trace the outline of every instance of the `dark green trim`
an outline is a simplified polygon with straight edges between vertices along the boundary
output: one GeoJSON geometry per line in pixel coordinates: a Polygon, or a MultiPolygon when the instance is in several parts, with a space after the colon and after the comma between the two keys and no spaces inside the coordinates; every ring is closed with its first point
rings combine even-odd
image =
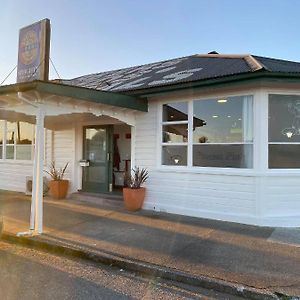
{"type": "Polygon", "coordinates": [[[178,91],[186,89],[197,89],[211,87],[220,87],[244,83],[251,83],[259,81],[261,82],[265,81],[272,82],[296,83],[300,83],[300,74],[286,73],[273,73],[266,71],[259,71],[251,73],[245,73],[219,78],[203,80],[176,84],[163,86],[131,91],[126,92],[127,95],[137,96],[141,96],[145,97],[160,94],[178,91]]]}
{"type": "Polygon", "coordinates": [[[32,90],[43,93],[52,94],[65,97],[69,97],[86,101],[90,102],[103,104],[136,110],[146,112],[148,111],[148,103],[146,99],[140,99],[134,96],[126,95],[118,93],[112,92],[101,91],[82,87],[71,86],[58,83],[38,81],[34,81],[32,82],[15,84],[6,86],[0,86],[0,95],[19,92],[24,92],[32,90]]]}

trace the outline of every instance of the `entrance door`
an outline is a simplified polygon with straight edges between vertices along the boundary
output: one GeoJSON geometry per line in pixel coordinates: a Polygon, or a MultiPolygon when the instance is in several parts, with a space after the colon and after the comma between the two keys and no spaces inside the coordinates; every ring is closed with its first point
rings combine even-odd
{"type": "Polygon", "coordinates": [[[98,193],[105,192],[109,192],[109,187],[111,183],[112,177],[111,159],[112,137],[112,126],[90,126],[84,127],[83,134],[83,159],[90,161],[88,167],[83,167],[83,178],[82,187],[83,191],[98,193]]]}

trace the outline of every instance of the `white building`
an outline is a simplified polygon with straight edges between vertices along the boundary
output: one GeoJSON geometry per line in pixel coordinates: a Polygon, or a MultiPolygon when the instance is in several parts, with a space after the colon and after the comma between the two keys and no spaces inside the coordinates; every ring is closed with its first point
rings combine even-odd
{"type": "Polygon", "coordinates": [[[45,133],[44,169],[53,159],[59,167],[69,162],[67,177],[71,182],[70,193],[81,191],[103,193],[113,193],[119,190],[125,170],[135,166],[147,167],[150,172],[144,209],[258,225],[283,226],[300,226],[300,63],[247,55],[224,55],[212,53],[204,55],[196,55],[114,71],[88,75],[70,80],[44,82],[36,81],[0,87],[0,181],[0,189],[25,192],[26,186],[26,176],[32,176],[34,149],[34,122],[38,110],[44,115],[45,133]],[[90,167],[81,167],[78,162],[83,159],[90,161],[90,167]]]}

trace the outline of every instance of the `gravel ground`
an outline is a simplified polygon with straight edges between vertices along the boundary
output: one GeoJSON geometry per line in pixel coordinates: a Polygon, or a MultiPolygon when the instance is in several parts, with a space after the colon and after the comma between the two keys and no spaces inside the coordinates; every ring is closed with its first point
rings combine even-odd
{"type": "Polygon", "coordinates": [[[226,295],[198,288],[193,288],[164,281],[158,278],[143,277],[139,275],[112,267],[93,263],[78,259],[75,260],[7,243],[0,241],[0,300],[23,299],[21,300],[46,299],[147,299],[168,299],[172,300],[181,299],[239,299],[241,298],[226,295]]]}

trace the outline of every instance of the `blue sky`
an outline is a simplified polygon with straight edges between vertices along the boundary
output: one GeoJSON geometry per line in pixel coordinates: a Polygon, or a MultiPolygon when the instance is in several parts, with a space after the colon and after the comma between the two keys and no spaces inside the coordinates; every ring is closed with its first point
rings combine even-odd
{"type": "MultiPolygon", "coordinates": [[[[17,64],[18,32],[20,28],[44,18],[50,18],[52,30],[50,55],[62,78],[70,78],[82,75],[152,62],[199,53],[206,53],[213,50],[223,53],[248,53],[291,60],[300,61],[300,45],[299,41],[300,25],[299,13],[300,9],[300,0],[216,0],[212,1],[200,0],[105,0],[79,0],[53,0],[49,1],[41,0],[0,0],[0,34],[1,38],[0,63],[0,83],[17,64]]],[[[15,83],[16,72],[15,72],[6,83],[15,83]]],[[[51,78],[58,77],[51,68],[51,78]]]]}

